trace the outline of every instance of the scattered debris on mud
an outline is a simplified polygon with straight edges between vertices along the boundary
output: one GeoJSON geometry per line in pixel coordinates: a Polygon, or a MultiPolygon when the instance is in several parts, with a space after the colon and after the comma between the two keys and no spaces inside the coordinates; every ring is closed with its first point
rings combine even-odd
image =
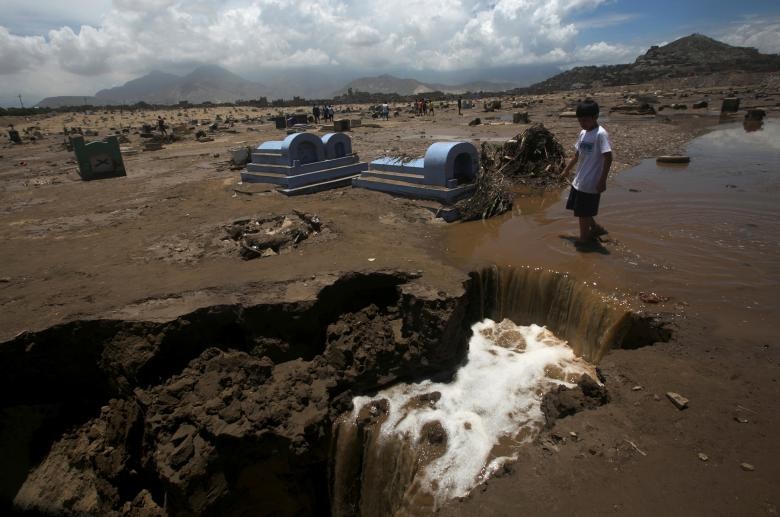
{"type": "Polygon", "coordinates": [[[481,172],[476,181],[477,186],[474,195],[458,204],[463,220],[485,219],[508,211],[512,205],[511,186],[520,184],[538,188],[561,184],[563,180],[560,175],[565,166],[565,152],[563,147],[554,135],[542,124],[533,124],[522,133],[498,146],[483,142],[481,149],[481,172]]]}
{"type": "Polygon", "coordinates": [[[226,228],[227,236],[223,239],[238,242],[240,256],[245,260],[261,257],[275,256],[294,247],[300,242],[320,233],[324,228],[318,216],[294,210],[292,214],[284,215],[277,215],[261,218],[254,217],[236,220],[226,228]]]}

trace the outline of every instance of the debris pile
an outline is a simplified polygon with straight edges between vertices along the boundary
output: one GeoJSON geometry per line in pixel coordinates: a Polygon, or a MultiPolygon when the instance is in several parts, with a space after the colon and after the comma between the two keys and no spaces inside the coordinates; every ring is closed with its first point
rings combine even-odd
{"type": "Polygon", "coordinates": [[[231,240],[239,243],[239,253],[244,260],[277,255],[281,253],[288,252],[300,242],[322,231],[323,227],[318,216],[309,214],[294,210],[292,215],[275,215],[263,218],[246,218],[234,221],[230,226],[226,227],[227,234],[224,240],[231,240]]]}
{"type": "Polygon", "coordinates": [[[476,189],[474,195],[461,201],[457,205],[463,220],[485,219],[509,211],[512,205],[512,187],[516,185],[526,185],[532,187],[543,187],[561,184],[564,180],[560,175],[565,166],[565,152],[563,147],[551,132],[541,124],[534,124],[515,137],[498,146],[483,142],[481,150],[481,172],[476,181],[476,189]]]}

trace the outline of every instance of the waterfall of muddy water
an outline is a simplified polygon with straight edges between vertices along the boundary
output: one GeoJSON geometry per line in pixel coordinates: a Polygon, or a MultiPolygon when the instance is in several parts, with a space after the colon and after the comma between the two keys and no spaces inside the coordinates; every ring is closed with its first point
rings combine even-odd
{"type": "Polygon", "coordinates": [[[518,196],[512,212],[489,220],[452,225],[447,231],[442,258],[470,271],[488,264],[537,267],[568,272],[575,278],[595,284],[601,292],[651,291],[670,299],[669,307],[684,301],[687,315],[702,317],[718,336],[775,339],[780,283],[780,212],[780,120],[768,119],[759,130],[732,123],[694,140],[686,150],[692,161],[688,166],[658,166],[653,159],[612,177],[602,198],[598,221],[609,230],[602,249],[587,254],[576,250],[570,240],[578,233],[577,220],[563,207],[568,190],[518,196]]]}
{"type": "Polygon", "coordinates": [[[541,405],[543,395],[558,385],[573,387],[582,374],[597,379],[594,367],[576,356],[571,348],[545,328],[536,325],[518,326],[508,319],[498,323],[488,319],[474,325],[467,360],[448,384],[429,381],[396,385],[371,397],[360,396],[353,399],[354,409],[336,422],[332,464],[332,512],[334,516],[354,515],[373,516],[419,514],[429,514],[450,498],[461,497],[516,457],[518,448],[532,439],[544,423],[541,405]]]}
{"type": "MultiPolygon", "coordinates": [[[[631,312],[619,301],[602,294],[583,281],[576,281],[567,275],[552,271],[529,267],[511,268],[493,266],[472,274],[480,290],[480,318],[488,318],[499,321],[506,318],[521,325],[542,323],[567,342],[577,355],[596,364],[611,348],[620,348],[632,325],[631,312]]],[[[650,343],[631,343],[632,347],[650,343]]]]}

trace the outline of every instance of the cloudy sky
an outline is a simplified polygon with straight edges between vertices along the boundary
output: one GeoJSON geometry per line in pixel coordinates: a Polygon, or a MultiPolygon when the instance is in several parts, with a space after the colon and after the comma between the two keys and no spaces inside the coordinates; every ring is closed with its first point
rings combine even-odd
{"type": "Polygon", "coordinates": [[[523,65],[552,65],[562,68],[585,64],[629,63],[653,44],[663,44],[696,31],[735,45],[758,47],[761,52],[780,53],[780,0],[241,0],[0,0],[0,105],[12,105],[20,93],[31,104],[48,95],[91,95],[103,88],[115,86],[155,69],[185,74],[199,64],[217,64],[247,78],[261,81],[288,71],[300,73],[301,68],[344,70],[344,83],[360,75],[373,75],[384,72],[429,80],[441,77],[453,84],[462,72],[463,82],[477,78],[496,79],[498,69],[505,80],[508,69],[522,75],[523,65]]]}

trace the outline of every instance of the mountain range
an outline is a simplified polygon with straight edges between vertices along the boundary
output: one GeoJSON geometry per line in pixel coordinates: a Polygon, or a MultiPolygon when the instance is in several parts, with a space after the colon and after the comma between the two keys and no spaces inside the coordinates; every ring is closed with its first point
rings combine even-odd
{"type": "Polygon", "coordinates": [[[762,54],[753,48],[732,46],[700,34],[693,34],[663,46],[654,46],[630,64],[577,67],[550,77],[552,68],[528,70],[526,80],[534,75],[549,78],[527,87],[517,88],[521,81],[474,81],[457,85],[448,85],[437,82],[424,82],[411,78],[401,78],[388,74],[356,79],[339,88],[345,74],[337,70],[319,69],[304,69],[292,70],[265,83],[251,81],[216,65],[201,66],[185,76],[155,71],[117,87],[101,90],[93,96],[74,96],[48,97],[37,104],[42,107],[54,107],[89,104],[96,105],[118,105],[142,102],[153,104],[175,104],[185,100],[192,103],[211,102],[233,102],[238,100],[290,98],[296,95],[310,99],[328,99],[351,91],[405,95],[418,95],[436,91],[454,94],[483,91],[496,92],[510,90],[529,93],[641,83],[661,78],[687,77],[718,74],[724,72],[780,72],[780,57],[776,54],[762,54]]]}
{"type": "Polygon", "coordinates": [[[231,102],[241,99],[256,99],[268,95],[270,89],[263,84],[247,80],[218,66],[210,65],[200,67],[183,77],[159,71],[155,71],[117,87],[101,90],[93,96],[85,97],[64,96],[60,97],[48,97],[37,104],[41,107],[57,107],[76,104],[111,105],[133,104],[139,102],[154,104],[175,104],[181,101],[188,101],[192,103],[211,102],[231,102]]]}
{"type": "MultiPolygon", "coordinates": [[[[116,87],[102,90],[91,96],[66,96],[48,97],[36,104],[41,107],[58,107],[74,105],[123,105],[145,102],[151,104],[176,104],[183,100],[191,103],[212,102],[231,102],[265,97],[269,99],[290,98],[294,83],[306,83],[305,77],[277,78],[269,85],[248,80],[218,66],[200,66],[184,77],[160,71],[155,71],[116,87]]],[[[476,81],[460,85],[449,85],[421,82],[414,79],[403,79],[387,74],[356,79],[341,88],[323,91],[323,87],[303,89],[305,98],[331,98],[345,93],[351,88],[356,91],[376,93],[395,93],[401,95],[411,95],[437,91],[448,93],[464,93],[468,91],[502,91],[516,87],[518,83],[504,82],[476,81]]],[[[323,81],[324,88],[327,88],[328,81],[323,81]]]]}

